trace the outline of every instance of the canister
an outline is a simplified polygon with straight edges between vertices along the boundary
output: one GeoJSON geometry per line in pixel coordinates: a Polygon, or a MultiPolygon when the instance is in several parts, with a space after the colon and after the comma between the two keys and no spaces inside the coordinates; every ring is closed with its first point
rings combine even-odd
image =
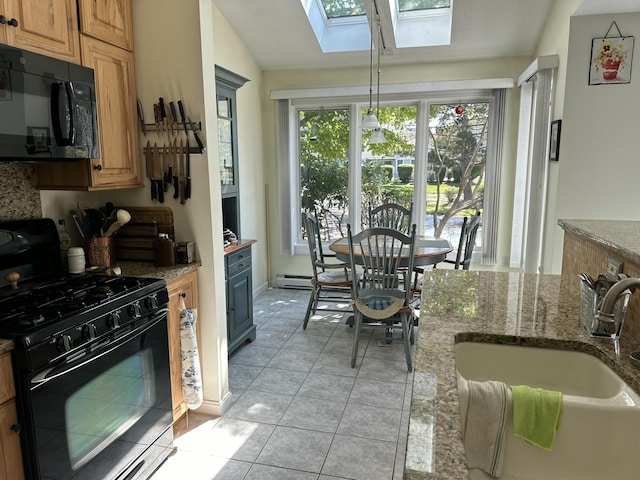
{"type": "Polygon", "coordinates": [[[175,266],[175,244],[166,233],[159,233],[153,244],[153,256],[155,265],[160,267],[175,266]]]}
{"type": "Polygon", "coordinates": [[[83,247],[72,247],[68,249],[67,253],[68,269],[69,273],[74,274],[83,273],[85,270],[85,253],[83,247]]]}

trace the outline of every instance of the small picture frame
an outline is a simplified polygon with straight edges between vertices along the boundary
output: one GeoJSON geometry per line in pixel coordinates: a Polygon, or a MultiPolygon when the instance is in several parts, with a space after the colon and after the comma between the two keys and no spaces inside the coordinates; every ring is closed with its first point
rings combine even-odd
{"type": "Polygon", "coordinates": [[[561,126],[562,120],[556,120],[551,123],[550,134],[549,161],[558,161],[559,159],[560,138],[561,132],[561,126]]]}
{"type": "Polygon", "coordinates": [[[51,140],[48,127],[35,127],[27,126],[27,143],[26,147],[28,153],[33,154],[41,153],[50,151],[49,147],[51,144],[51,140]]]}
{"type": "Polygon", "coordinates": [[[589,85],[624,84],[630,83],[631,79],[631,69],[634,45],[634,36],[623,36],[614,20],[611,24],[604,37],[597,37],[592,39],[589,73],[589,85]],[[610,35],[613,31],[615,35],[610,35]]]}

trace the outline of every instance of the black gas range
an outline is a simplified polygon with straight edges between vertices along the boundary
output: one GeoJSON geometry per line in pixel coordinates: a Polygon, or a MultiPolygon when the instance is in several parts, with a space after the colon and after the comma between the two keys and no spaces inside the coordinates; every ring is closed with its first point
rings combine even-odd
{"type": "Polygon", "coordinates": [[[166,320],[168,297],[165,281],[160,279],[85,274],[67,274],[62,272],[56,226],[50,218],[0,223],[0,338],[14,339],[13,361],[17,390],[17,402],[26,477],[37,479],[147,479],[172,449],[172,416],[166,320]]]}

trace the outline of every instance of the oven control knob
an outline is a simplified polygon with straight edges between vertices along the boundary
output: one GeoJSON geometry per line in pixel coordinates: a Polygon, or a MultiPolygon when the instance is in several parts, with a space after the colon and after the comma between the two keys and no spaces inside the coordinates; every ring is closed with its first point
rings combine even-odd
{"type": "Polygon", "coordinates": [[[145,304],[148,310],[154,310],[158,308],[159,304],[156,294],[153,295],[151,295],[146,299],[145,304]]]}
{"type": "Polygon", "coordinates": [[[108,327],[112,329],[116,329],[120,328],[120,311],[115,311],[108,316],[107,323],[108,327]]]}
{"type": "Polygon", "coordinates": [[[97,335],[97,328],[94,323],[90,323],[85,325],[82,329],[82,335],[84,339],[89,341],[95,339],[97,335]]]}
{"type": "Polygon", "coordinates": [[[56,344],[59,351],[64,352],[68,352],[73,346],[73,342],[71,336],[62,334],[58,339],[57,338],[56,344]]]}
{"type": "Polygon", "coordinates": [[[139,302],[135,302],[130,306],[129,310],[129,314],[132,319],[136,319],[141,317],[142,315],[141,306],[139,302]]]}

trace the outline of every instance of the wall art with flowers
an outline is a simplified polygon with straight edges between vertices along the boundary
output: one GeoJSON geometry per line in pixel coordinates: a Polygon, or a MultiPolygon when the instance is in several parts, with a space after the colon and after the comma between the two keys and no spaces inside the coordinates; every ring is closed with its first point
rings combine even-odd
{"type": "Polygon", "coordinates": [[[591,58],[589,80],[589,85],[630,83],[631,77],[631,68],[634,44],[634,36],[622,36],[615,22],[613,22],[605,37],[596,38],[592,38],[591,58]],[[609,33],[614,26],[618,32],[618,36],[609,36],[609,33]]]}

